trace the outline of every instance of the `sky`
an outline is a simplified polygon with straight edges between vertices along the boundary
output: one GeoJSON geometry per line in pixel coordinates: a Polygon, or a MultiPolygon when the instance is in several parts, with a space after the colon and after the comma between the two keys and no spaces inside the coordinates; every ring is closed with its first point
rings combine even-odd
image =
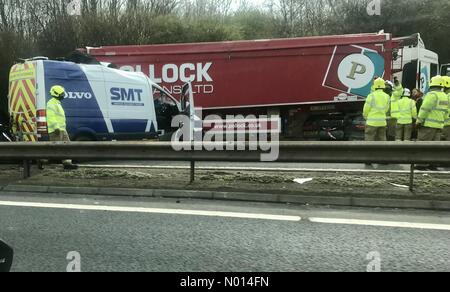
{"type": "Polygon", "coordinates": [[[263,5],[266,0],[248,0],[255,5],[259,5],[257,6],[262,5],[263,5]]]}
{"type": "MultiPolygon", "coordinates": [[[[267,0],[246,0],[248,1],[255,6],[263,6],[266,1],[267,0]]],[[[233,2],[234,9],[235,8],[239,7],[240,1],[241,0],[233,0],[234,4],[233,2]]]]}

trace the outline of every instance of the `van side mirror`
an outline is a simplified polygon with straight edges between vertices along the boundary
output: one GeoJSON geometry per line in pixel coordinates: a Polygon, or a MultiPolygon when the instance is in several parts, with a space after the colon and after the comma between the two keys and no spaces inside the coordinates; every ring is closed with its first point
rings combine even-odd
{"type": "Polygon", "coordinates": [[[0,241],[0,273],[3,272],[9,272],[11,268],[13,260],[13,249],[1,240],[0,241]]]}
{"type": "Polygon", "coordinates": [[[181,112],[185,112],[187,108],[187,102],[184,96],[182,96],[180,101],[181,107],[181,112]]]}
{"type": "Polygon", "coordinates": [[[189,88],[189,84],[184,84],[184,86],[183,86],[180,99],[182,113],[186,111],[188,107],[189,97],[187,96],[189,88]]]}

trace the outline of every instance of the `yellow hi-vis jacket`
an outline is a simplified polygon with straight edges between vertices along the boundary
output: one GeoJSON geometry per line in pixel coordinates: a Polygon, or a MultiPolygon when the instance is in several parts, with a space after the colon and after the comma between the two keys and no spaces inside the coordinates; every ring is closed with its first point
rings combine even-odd
{"type": "Polygon", "coordinates": [[[398,119],[400,115],[399,102],[402,97],[404,90],[403,86],[401,85],[395,87],[393,93],[391,97],[390,106],[390,111],[388,114],[388,119],[391,118],[398,119]]]}
{"type": "Polygon", "coordinates": [[[47,104],[47,117],[48,129],[49,135],[57,130],[65,131],[66,129],[66,121],[65,112],[60,101],[55,98],[52,98],[47,104]]]}
{"type": "Polygon", "coordinates": [[[432,91],[427,94],[424,99],[418,118],[418,122],[429,128],[443,129],[445,122],[448,117],[449,113],[449,100],[448,95],[441,91],[432,91]]]}
{"type": "Polygon", "coordinates": [[[387,127],[387,114],[389,110],[390,106],[390,97],[382,90],[377,90],[370,94],[367,99],[364,108],[363,114],[364,118],[367,122],[367,126],[378,127],[387,127]]]}
{"type": "Polygon", "coordinates": [[[413,119],[417,119],[418,117],[416,102],[408,97],[403,97],[398,103],[399,109],[398,124],[404,125],[408,125],[413,123],[413,119]]]}
{"type": "MultiPolygon", "coordinates": [[[[447,118],[445,122],[445,127],[450,127],[450,107],[449,105],[449,109],[447,118]]],[[[447,96],[448,96],[449,103],[450,105],[450,91],[447,96]]]]}

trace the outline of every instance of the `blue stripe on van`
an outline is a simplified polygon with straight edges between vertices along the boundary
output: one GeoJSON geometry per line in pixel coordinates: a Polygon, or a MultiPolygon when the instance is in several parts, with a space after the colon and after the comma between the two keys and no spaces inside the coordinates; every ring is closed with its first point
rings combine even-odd
{"type": "MultiPolygon", "coordinates": [[[[145,133],[147,127],[148,121],[149,120],[136,120],[138,119],[131,120],[120,119],[116,120],[111,120],[114,129],[117,134],[130,133],[145,133]]],[[[154,131],[149,131],[152,133],[156,132],[153,130],[154,131]]]]}
{"type": "MultiPolygon", "coordinates": [[[[62,62],[44,61],[45,81],[47,97],[47,103],[51,98],[49,93],[52,86],[57,85],[63,86],[67,92],[72,92],[77,93],[75,98],[66,98],[63,102],[63,108],[65,109],[67,121],[67,130],[72,137],[77,135],[81,129],[89,129],[98,134],[108,134],[106,122],[96,97],[89,81],[86,75],[77,64],[62,62]]],[[[99,86],[103,88],[102,80],[99,80],[99,86]]],[[[95,80],[91,81],[95,87],[95,80]]]]}

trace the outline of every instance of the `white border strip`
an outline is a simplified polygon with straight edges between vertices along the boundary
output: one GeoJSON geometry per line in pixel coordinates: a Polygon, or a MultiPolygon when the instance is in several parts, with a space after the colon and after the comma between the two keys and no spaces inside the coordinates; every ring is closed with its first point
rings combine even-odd
{"type": "Polygon", "coordinates": [[[351,45],[351,46],[362,50],[362,54],[364,54],[365,50],[366,51],[379,54],[379,52],[375,50],[371,49],[356,45],[351,45]]]}
{"type": "Polygon", "coordinates": [[[334,46],[336,47],[334,48],[332,56],[328,66],[327,71],[325,75],[325,77],[323,81],[322,86],[325,86],[326,82],[328,78],[329,72],[333,63],[335,56],[338,46],[334,46]]]}

